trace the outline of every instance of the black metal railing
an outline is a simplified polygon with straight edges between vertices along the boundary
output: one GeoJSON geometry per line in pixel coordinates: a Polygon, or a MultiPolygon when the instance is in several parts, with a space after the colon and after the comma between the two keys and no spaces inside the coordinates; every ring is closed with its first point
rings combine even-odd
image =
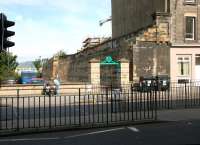
{"type": "MultiPolygon", "coordinates": [[[[73,128],[101,126],[109,126],[117,124],[122,124],[133,123],[137,121],[152,121],[157,119],[157,110],[192,108],[200,107],[200,83],[194,82],[186,83],[171,83],[166,87],[158,87],[158,85],[142,86],[128,85],[124,85],[119,88],[104,86],[93,86],[88,89],[80,88],[73,88],[75,93],[61,93],[67,91],[60,90],[60,94],[56,95],[52,94],[46,95],[26,95],[26,92],[20,93],[23,90],[15,90],[16,94],[14,95],[2,95],[0,98],[0,133],[4,133],[7,131],[17,131],[30,129],[34,130],[57,128],[73,128]]],[[[40,89],[40,91],[36,90],[38,92],[42,92],[40,89]]]]}
{"type": "Polygon", "coordinates": [[[156,103],[156,99],[154,94],[149,92],[142,96],[135,92],[134,92],[132,87],[131,87],[125,91],[113,91],[109,88],[104,88],[103,92],[94,94],[90,93],[86,94],[81,92],[80,88],[77,95],[56,95],[20,96],[20,90],[17,90],[17,96],[12,96],[0,97],[0,132],[4,133],[7,131],[18,131],[27,129],[31,129],[60,128],[86,127],[101,126],[108,126],[118,124],[123,124],[132,123],[136,121],[143,121],[156,120],[157,116],[156,103]]]}

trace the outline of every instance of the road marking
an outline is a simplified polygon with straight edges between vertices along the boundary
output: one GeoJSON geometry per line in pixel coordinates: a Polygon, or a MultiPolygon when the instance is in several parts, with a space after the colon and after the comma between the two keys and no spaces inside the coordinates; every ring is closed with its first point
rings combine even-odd
{"type": "Polygon", "coordinates": [[[17,139],[3,139],[1,140],[0,138],[0,142],[11,142],[24,141],[35,141],[48,140],[56,140],[60,138],[25,138],[19,139],[21,138],[17,139]]]}
{"type": "Polygon", "coordinates": [[[134,127],[126,127],[130,130],[136,132],[140,132],[140,130],[134,127]]]}
{"type": "Polygon", "coordinates": [[[124,127],[122,128],[117,128],[106,130],[99,131],[86,133],[80,134],[79,135],[67,136],[63,138],[63,137],[46,138],[27,138],[11,139],[0,139],[0,142],[11,142],[26,141],[40,141],[44,140],[42,141],[49,140],[54,140],[65,139],[69,139],[78,137],[92,135],[99,134],[103,133],[116,131],[125,129],[124,127]]]}
{"type": "Polygon", "coordinates": [[[124,127],[122,128],[117,128],[106,130],[99,131],[86,133],[81,134],[77,135],[69,136],[64,137],[64,139],[68,139],[73,138],[84,136],[92,135],[105,133],[110,132],[121,130],[122,130],[126,129],[124,127]]]}

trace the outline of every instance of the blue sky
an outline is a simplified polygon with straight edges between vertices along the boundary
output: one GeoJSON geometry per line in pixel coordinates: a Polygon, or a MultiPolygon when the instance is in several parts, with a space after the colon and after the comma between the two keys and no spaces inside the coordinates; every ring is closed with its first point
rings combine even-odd
{"type": "Polygon", "coordinates": [[[15,46],[9,50],[18,56],[18,61],[25,61],[32,60],[36,59],[40,57],[45,58],[53,56],[57,51],[63,50],[69,54],[75,53],[81,48],[83,40],[88,37],[106,37],[111,36],[111,22],[107,23],[101,27],[99,25],[99,20],[105,19],[111,16],[111,0],[0,0],[0,10],[7,15],[8,19],[15,21],[15,26],[9,29],[15,31],[15,36],[10,39],[15,42],[15,46]]]}

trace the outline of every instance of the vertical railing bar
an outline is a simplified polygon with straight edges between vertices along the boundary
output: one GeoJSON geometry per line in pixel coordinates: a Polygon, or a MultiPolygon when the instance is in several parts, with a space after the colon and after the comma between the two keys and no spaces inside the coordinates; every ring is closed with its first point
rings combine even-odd
{"type": "Polygon", "coordinates": [[[62,120],[61,122],[62,117],[61,119],[62,113],[61,115],[62,111],[61,105],[62,107],[61,102],[61,95],[59,95],[60,100],[59,105],[60,103],[60,109],[59,114],[60,112],[59,116],[60,118],[59,125],[62,126],[62,120]]]}
{"type": "Polygon", "coordinates": [[[8,110],[7,107],[8,109],[8,104],[7,100],[8,98],[6,96],[6,113],[5,111],[6,115],[6,129],[8,129],[8,110]]]}
{"type": "Polygon", "coordinates": [[[66,126],[67,123],[67,118],[66,120],[67,116],[66,105],[66,97],[68,96],[64,96],[64,117],[65,121],[64,121],[66,126]]]}
{"type": "Polygon", "coordinates": [[[140,92],[139,105],[139,113],[140,111],[139,115],[140,113],[140,118],[139,118],[141,121],[142,117],[142,107],[143,105],[142,104],[143,92],[140,92]]]}
{"type": "Polygon", "coordinates": [[[200,85],[198,88],[198,104],[200,107],[200,85]]]}
{"type": "Polygon", "coordinates": [[[53,127],[52,126],[51,117],[51,108],[52,110],[51,105],[51,95],[50,92],[48,98],[49,96],[49,128],[53,127]]]}
{"type": "Polygon", "coordinates": [[[40,103],[41,99],[41,97],[39,95],[39,129],[41,126],[41,111],[40,113],[41,109],[41,103],[40,105],[41,101],[40,103]]]}
{"type": "Polygon", "coordinates": [[[151,95],[153,95],[153,90],[151,90],[150,93],[150,102],[151,116],[152,120],[154,117],[154,109],[153,105],[154,103],[154,99],[152,98],[155,98],[151,95]]]}
{"type": "Polygon", "coordinates": [[[93,102],[92,100],[93,106],[93,110],[92,108],[93,112],[92,110],[93,114],[92,115],[93,117],[92,116],[93,120],[93,124],[95,124],[95,107],[94,109],[95,105],[94,107],[95,103],[95,95],[93,93],[92,98],[93,102]]]}
{"type": "Polygon", "coordinates": [[[146,100],[145,100],[148,92],[150,90],[147,90],[147,92],[144,93],[143,102],[143,106],[144,106],[142,110],[143,110],[143,116],[145,120],[146,116],[146,100]]]}
{"type": "Polygon", "coordinates": [[[70,122],[72,121],[71,118],[71,96],[69,96],[69,125],[73,124],[70,122]]]}
{"type": "Polygon", "coordinates": [[[135,112],[136,116],[136,120],[138,120],[138,93],[140,92],[136,92],[135,99],[135,110],[136,114],[135,112]]]}
{"type": "Polygon", "coordinates": [[[23,96],[23,127],[24,129],[25,119],[25,115],[24,117],[25,113],[24,115],[24,109],[25,105],[24,102],[25,104],[24,100],[25,98],[23,96]]]}
{"type": "Polygon", "coordinates": [[[36,126],[36,118],[35,114],[36,116],[35,111],[36,111],[35,108],[36,110],[35,104],[36,106],[35,97],[36,96],[33,97],[34,101],[34,129],[36,126]]]}
{"type": "Polygon", "coordinates": [[[73,116],[74,114],[73,118],[74,116],[74,126],[76,123],[76,96],[74,96],[74,100],[72,101],[74,101],[73,106],[74,111],[73,109],[73,116]]]}
{"type": "Polygon", "coordinates": [[[30,128],[30,97],[28,95],[28,128],[30,128]]]}
{"type": "MultiPolygon", "coordinates": [[[[115,93],[114,96],[115,102],[114,100],[115,104],[114,103],[115,107],[115,113],[114,111],[115,115],[115,122],[117,122],[117,113],[118,115],[117,110],[117,93],[115,93]]],[[[118,93],[119,93],[119,92],[118,91],[118,93]]]]}
{"type": "Polygon", "coordinates": [[[100,121],[99,116],[99,94],[97,94],[97,98],[96,102],[97,106],[97,122],[99,123],[100,122],[99,119],[100,121]]]}
{"type": "Polygon", "coordinates": [[[132,122],[134,119],[134,108],[133,104],[134,106],[133,93],[133,85],[131,83],[131,107],[132,111],[131,109],[132,117],[132,122]]]}
{"type": "Polygon", "coordinates": [[[57,109],[56,111],[57,107],[57,103],[56,105],[57,101],[56,95],[54,95],[55,99],[53,100],[55,101],[54,106],[54,125],[56,128],[57,124],[57,109]]]}
{"type": "Polygon", "coordinates": [[[86,122],[86,105],[85,107],[86,103],[85,100],[86,102],[85,98],[86,100],[86,95],[82,96],[84,97],[84,105],[83,103],[84,109],[84,113],[83,111],[84,115],[84,125],[86,122]]]}
{"type": "Polygon", "coordinates": [[[79,87],[79,103],[78,101],[79,109],[79,124],[81,127],[81,89],[79,87]]]}
{"type": "Polygon", "coordinates": [[[44,120],[43,124],[44,122],[44,127],[46,127],[46,112],[45,114],[46,110],[46,103],[45,99],[46,101],[46,96],[43,96],[44,100],[44,104],[43,113],[44,120]]]}
{"type": "MultiPolygon", "coordinates": [[[[13,96],[11,101],[12,105],[12,130],[14,127],[14,105],[13,102],[14,104],[13,99],[14,99],[13,96]]],[[[0,116],[0,120],[1,122],[1,118],[0,116]]],[[[1,111],[1,107],[0,108],[1,111]]],[[[0,115],[1,117],[1,113],[0,115]]],[[[0,105],[1,106],[1,103],[0,105]]],[[[0,129],[1,129],[1,128],[0,127],[0,129]]]]}
{"type": "Polygon", "coordinates": [[[0,130],[3,130],[2,125],[3,121],[2,116],[2,98],[0,98],[0,130]]]}
{"type": "Polygon", "coordinates": [[[17,89],[17,131],[19,131],[19,89],[17,89]]]}
{"type": "Polygon", "coordinates": [[[127,101],[127,97],[125,91],[122,91],[122,95],[124,99],[123,108],[123,121],[127,120],[126,119],[126,113],[127,101]]]}
{"type": "Polygon", "coordinates": [[[185,108],[187,108],[187,85],[185,81],[185,108]]]}
{"type": "Polygon", "coordinates": [[[157,90],[155,90],[155,120],[157,120],[157,108],[158,110],[157,103],[157,90]]]}
{"type": "Polygon", "coordinates": [[[110,113],[111,117],[110,115],[111,119],[111,124],[113,119],[112,117],[113,115],[113,87],[111,83],[110,90],[110,97],[111,95],[110,100],[110,113]]]}
{"type": "Polygon", "coordinates": [[[102,98],[101,102],[102,100],[101,104],[102,102],[101,106],[102,116],[102,124],[104,121],[104,99],[103,101],[104,97],[104,94],[101,94],[101,100],[102,98]]]}
{"type": "Polygon", "coordinates": [[[122,110],[123,105],[122,104],[124,100],[123,101],[123,97],[122,99],[121,96],[122,92],[119,92],[119,101],[120,99],[119,106],[119,120],[122,121],[122,111],[123,109],[122,110]]]}
{"type": "Polygon", "coordinates": [[[150,106],[149,101],[149,95],[151,91],[151,90],[147,92],[147,116],[148,120],[150,117],[150,113],[149,104],[150,106]]]}
{"type": "Polygon", "coordinates": [[[88,93],[88,115],[89,119],[88,117],[89,124],[91,122],[90,119],[90,105],[89,98],[90,100],[90,95],[88,93]]]}
{"type": "Polygon", "coordinates": [[[130,100],[130,93],[128,88],[127,92],[128,90],[127,94],[128,92],[127,97],[128,95],[128,103],[127,108],[128,118],[128,122],[130,118],[129,114],[130,110],[129,106],[130,108],[130,103],[129,105],[130,101],[129,98],[130,100]]]}
{"type": "Polygon", "coordinates": [[[109,117],[108,114],[109,116],[108,111],[108,88],[106,88],[106,121],[108,126],[109,122],[109,117]]]}

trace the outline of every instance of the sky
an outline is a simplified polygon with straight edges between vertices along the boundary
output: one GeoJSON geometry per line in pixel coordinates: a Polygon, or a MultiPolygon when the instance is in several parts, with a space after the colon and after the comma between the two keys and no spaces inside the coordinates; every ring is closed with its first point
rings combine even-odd
{"type": "Polygon", "coordinates": [[[11,41],[15,42],[15,46],[11,47],[9,51],[18,56],[18,61],[21,62],[28,61],[32,61],[39,58],[49,58],[61,50],[69,54],[73,54],[77,52],[81,47],[84,40],[88,37],[107,37],[111,36],[111,22],[106,23],[100,27],[98,22],[107,18],[111,16],[111,0],[0,0],[0,11],[4,13],[7,17],[7,19],[15,22],[15,26],[9,28],[9,30],[15,31],[15,36],[11,37],[11,41]]]}

